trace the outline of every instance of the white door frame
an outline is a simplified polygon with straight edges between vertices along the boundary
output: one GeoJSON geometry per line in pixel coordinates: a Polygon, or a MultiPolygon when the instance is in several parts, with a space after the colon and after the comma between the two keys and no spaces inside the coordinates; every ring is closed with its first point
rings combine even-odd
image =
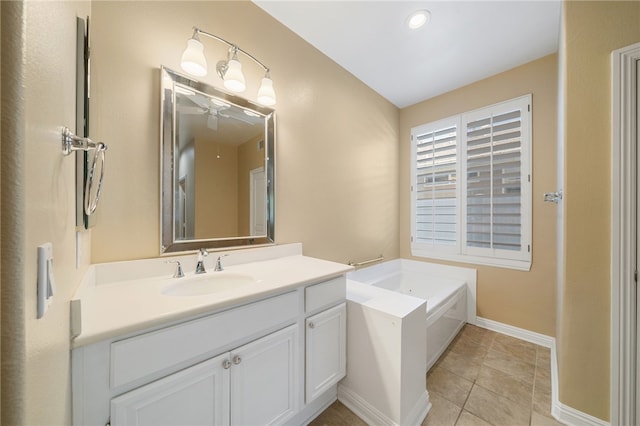
{"type": "MultiPolygon", "coordinates": [[[[256,233],[256,210],[255,197],[256,185],[255,181],[257,176],[262,175],[266,177],[264,171],[264,167],[260,167],[255,169],[250,170],[249,174],[250,186],[250,225],[249,223],[250,231],[250,235],[255,237],[256,233]]],[[[266,230],[259,235],[266,235],[266,230]]]]}
{"type": "Polygon", "coordinates": [[[636,83],[638,63],[640,59],[640,42],[612,52],[612,79],[611,117],[612,141],[611,176],[612,180],[611,204],[611,425],[636,424],[636,419],[640,420],[640,413],[636,413],[636,375],[637,361],[636,284],[634,279],[637,258],[636,235],[638,183],[637,179],[638,153],[636,148],[637,110],[637,90],[636,83]]]}

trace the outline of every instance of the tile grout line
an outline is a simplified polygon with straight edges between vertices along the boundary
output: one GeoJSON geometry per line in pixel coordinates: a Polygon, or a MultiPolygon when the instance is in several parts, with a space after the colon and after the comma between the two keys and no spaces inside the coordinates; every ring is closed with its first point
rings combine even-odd
{"type": "Polygon", "coordinates": [[[532,426],[533,417],[534,405],[535,396],[536,380],[538,369],[538,355],[540,346],[538,344],[536,347],[536,352],[535,363],[533,380],[531,397],[530,408],[530,414],[529,425],[532,426]]]}
{"type": "MultiPolygon", "coordinates": [[[[535,357],[533,361],[534,372],[532,384],[530,385],[531,393],[531,397],[529,409],[529,419],[528,426],[532,426],[531,425],[533,413],[535,379],[537,372],[537,365],[539,345],[536,345],[535,350],[535,357]]],[[[488,345],[488,349],[482,360],[481,367],[485,366],[485,362],[486,358],[491,351],[496,351],[499,353],[512,357],[515,356],[510,353],[502,351],[499,347],[494,347],[496,340],[496,335],[494,334],[493,338],[490,345],[488,345]]],[[[476,386],[482,387],[482,385],[476,383],[477,378],[474,380],[472,388],[476,386]]],[[[486,419],[481,419],[494,426],[491,422],[486,419]]],[[[510,402],[513,404],[520,405],[513,401],[512,401],[510,402]]],[[[514,376],[518,380],[522,382],[522,380],[514,376]]],[[[493,392],[490,389],[489,392],[493,392]]],[[[486,366],[490,368],[492,367],[486,366]]]]}
{"type": "MultiPolygon", "coordinates": [[[[466,404],[470,397],[471,393],[476,385],[481,386],[476,384],[480,370],[479,370],[477,375],[473,378],[472,385],[462,406],[461,410],[453,426],[457,425],[457,424],[465,409],[466,404]]],[[[494,335],[491,342],[488,346],[486,353],[482,356],[482,360],[479,364],[481,369],[485,364],[486,358],[488,354],[492,347],[495,340],[495,335],[494,335]]],[[[471,412],[468,413],[479,418],[489,424],[496,426],[487,419],[482,418],[471,412]]],[[[469,339],[471,343],[475,344],[478,346],[482,346],[480,342],[473,341],[472,339],[469,339]]]]}
{"type": "MultiPolygon", "coordinates": [[[[476,416],[483,421],[490,425],[495,426],[492,422],[465,409],[465,407],[469,400],[472,392],[476,386],[483,388],[478,382],[480,371],[484,367],[491,368],[486,364],[487,358],[493,350],[510,357],[517,356],[507,352],[503,352],[499,347],[495,346],[496,342],[501,343],[495,339],[498,334],[492,333],[491,337],[487,343],[486,336],[480,337],[476,335],[470,336],[468,335],[464,337],[464,343],[476,346],[486,349],[482,355],[477,361],[479,368],[478,372],[471,381],[464,376],[461,376],[448,368],[444,367],[449,373],[471,382],[471,386],[453,424],[456,425],[460,420],[464,411],[466,411],[471,415],[476,416]]],[[[539,345],[535,345],[533,365],[533,381],[527,386],[531,393],[528,416],[529,415],[528,423],[524,423],[531,426],[533,421],[534,403],[534,398],[536,386],[536,378],[540,370],[538,362],[541,348],[539,345]]],[[[451,351],[461,356],[465,356],[465,353],[458,353],[455,349],[451,351]]],[[[524,382],[521,378],[514,376],[517,381],[524,382]]],[[[512,404],[520,405],[515,402],[511,401],[512,404]]],[[[446,395],[441,395],[446,399],[446,395]]],[[[527,406],[520,406],[524,408],[527,406]]]]}

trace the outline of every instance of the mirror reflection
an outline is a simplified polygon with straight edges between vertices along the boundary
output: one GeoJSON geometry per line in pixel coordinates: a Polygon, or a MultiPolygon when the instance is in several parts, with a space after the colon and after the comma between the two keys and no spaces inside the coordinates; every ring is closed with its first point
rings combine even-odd
{"type": "Polygon", "coordinates": [[[218,91],[209,86],[162,67],[163,95],[162,140],[163,149],[162,174],[162,252],[194,249],[202,247],[226,247],[273,242],[274,211],[273,198],[273,110],[253,104],[241,98],[218,91]]]}
{"type": "Polygon", "coordinates": [[[266,201],[264,129],[264,120],[262,116],[176,84],[176,171],[177,187],[175,205],[175,240],[202,239],[214,237],[236,237],[245,235],[266,236],[266,201]],[[251,191],[258,193],[250,197],[251,191]]]}

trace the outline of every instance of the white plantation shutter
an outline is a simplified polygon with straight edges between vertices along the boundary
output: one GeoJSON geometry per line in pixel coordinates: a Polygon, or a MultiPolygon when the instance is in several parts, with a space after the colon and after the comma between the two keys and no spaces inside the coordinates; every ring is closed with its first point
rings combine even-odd
{"type": "Polygon", "coordinates": [[[519,98],[412,129],[413,154],[412,219],[412,254],[421,256],[500,266],[528,269],[531,263],[530,244],[531,237],[530,120],[531,95],[519,98]]]}
{"type": "Polygon", "coordinates": [[[520,250],[521,244],[521,135],[521,110],[517,110],[467,123],[467,245],[476,247],[499,248],[510,250],[520,250]]]}
{"type": "Polygon", "coordinates": [[[457,195],[456,191],[457,163],[457,125],[441,128],[436,128],[414,136],[414,142],[416,146],[416,181],[414,189],[416,200],[416,231],[415,238],[421,242],[449,245],[454,245],[457,241],[457,195]]]}

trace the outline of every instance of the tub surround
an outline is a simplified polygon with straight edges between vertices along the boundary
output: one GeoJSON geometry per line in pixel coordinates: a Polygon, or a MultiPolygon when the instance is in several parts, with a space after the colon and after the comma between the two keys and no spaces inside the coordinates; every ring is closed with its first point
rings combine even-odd
{"type": "Polygon", "coordinates": [[[196,259],[196,254],[132,261],[97,264],[90,267],[72,301],[71,333],[73,337],[72,344],[74,348],[117,336],[201,315],[275,295],[305,284],[324,280],[341,275],[353,269],[346,265],[304,256],[301,243],[287,245],[214,253],[205,258],[205,265],[209,275],[213,275],[215,261],[220,254],[230,254],[222,260],[226,272],[236,272],[249,275],[256,279],[255,283],[212,294],[199,296],[169,296],[162,293],[162,288],[170,283],[188,279],[194,275],[196,259]],[[166,264],[166,260],[180,260],[185,272],[185,278],[172,278],[176,264],[166,264]]]}
{"type": "Polygon", "coordinates": [[[476,270],[471,268],[457,267],[405,259],[395,259],[349,273],[348,298],[351,302],[365,303],[369,306],[379,301],[378,309],[391,314],[396,305],[410,303],[411,298],[426,301],[426,317],[427,351],[427,371],[431,368],[446,349],[465,323],[476,324],[478,319],[476,313],[476,270]],[[366,284],[363,288],[359,283],[366,284]]]}
{"type": "Polygon", "coordinates": [[[426,304],[425,300],[350,280],[347,281],[347,338],[350,346],[347,353],[348,375],[340,383],[338,389],[338,399],[369,424],[400,425],[421,424],[431,407],[425,384],[427,349],[425,328],[426,318],[426,304]]]}
{"type": "Polygon", "coordinates": [[[429,395],[425,388],[424,376],[467,321],[476,323],[475,303],[476,273],[474,269],[456,267],[402,259],[397,259],[347,273],[347,311],[349,319],[347,327],[349,375],[339,384],[339,400],[370,424],[389,424],[394,425],[421,424],[431,407],[429,395]]]}

